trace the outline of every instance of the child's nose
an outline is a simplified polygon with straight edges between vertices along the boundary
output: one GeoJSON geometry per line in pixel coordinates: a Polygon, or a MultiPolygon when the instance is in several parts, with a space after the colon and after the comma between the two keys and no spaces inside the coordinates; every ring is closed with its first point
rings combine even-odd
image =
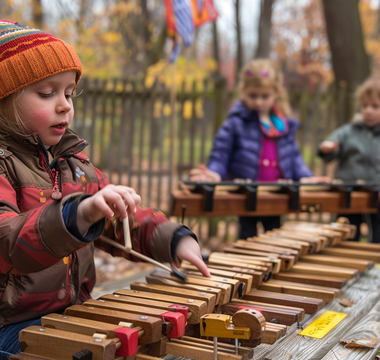
{"type": "Polygon", "coordinates": [[[72,105],[69,100],[70,99],[65,96],[61,96],[57,105],[57,112],[67,112],[71,110],[72,106],[72,105]]]}

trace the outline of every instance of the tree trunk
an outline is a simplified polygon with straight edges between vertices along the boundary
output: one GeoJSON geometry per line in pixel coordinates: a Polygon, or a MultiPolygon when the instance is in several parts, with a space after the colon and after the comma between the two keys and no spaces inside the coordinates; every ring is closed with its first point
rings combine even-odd
{"type": "Polygon", "coordinates": [[[270,39],[272,23],[272,10],[273,4],[275,0],[261,0],[260,9],[260,15],[258,31],[258,45],[256,51],[255,58],[268,58],[270,54],[270,39]]]}
{"type": "Polygon", "coordinates": [[[235,0],[235,12],[236,30],[237,52],[236,60],[235,75],[235,83],[237,84],[239,76],[239,73],[243,65],[243,60],[242,39],[241,27],[240,16],[240,0],[235,0]]]}
{"type": "Polygon", "coordinates": [[[336,85],[341,86],[346,86],[347,90],[341,113],[340,123],[349,122],[353,112],[352,101],[352,95],[358,85],[370,74],[369,59],[365,49],[358,5],[359,0],[323,0],[323,5],[327,31],[332,58],[332,63],[335,76],[336,85]]]}
{"type": "Polygon", "coordinates": [[[217,73],[219,73],[221,68],[220,52],[219,47],[219,38],[218,33],[217,22],[216,20],[212,22],[212,26],[213,42],[213,53],[214,59],[217,64],[216,74],[217,73]]]}
{"type": "Polygon", "coordinates": [[[165,22],[162,26],[160,33],[157,40],[152,44],[150,49],[147,53],[144,67],[144,71],[150,66],[158,62],[163,56],[164,52],[164,48],[167,37],[167,29],[166,24],[165,22]]]}
{"type": "Polygon", "coordinates": [[[41,0],[32,0],[32,7],[33,21],[36,27],[40,29],[43,27],[43,13],[41,0]]]}

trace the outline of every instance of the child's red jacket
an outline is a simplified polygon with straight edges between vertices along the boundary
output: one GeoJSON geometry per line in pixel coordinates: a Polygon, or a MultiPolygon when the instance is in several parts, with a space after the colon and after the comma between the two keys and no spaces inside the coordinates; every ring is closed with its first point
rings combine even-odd
{"type": "MultiPolygon", "coordinates": [[[[86,156],[81,152],[88,143],[68,129],[60,142],[48,150],[54,159],[48,160],[48,153],[36,134],[23,138],[15,136],[0,140],[0,327],[40,317],[48,313],[61,311],[73,304],[81,303],[90,297],[90,292],[95,284],[94,245],[110,253],[114,251],[100,242],[84,242],[75,237],[67,230],[62,214],[63,207],[67,201],[84,193],[94,194],[109,183],[104,175],[91,164],[86,156]],[[63,196],[62,200],[56,201],[50,197],[56,177],[52,167],[58,171],[58,184],[63,196]]],[[[136,216],[137,225],[132,231],[133,248],[160,261],[171,261],[170,246],[173,235],[182,225],[169,222],[163,214],[149,209],[138,209],[136,216]]],[[[122,243],[122,233],[115,237],[114,225],[107,223],[105,233],[122,243]]]]}

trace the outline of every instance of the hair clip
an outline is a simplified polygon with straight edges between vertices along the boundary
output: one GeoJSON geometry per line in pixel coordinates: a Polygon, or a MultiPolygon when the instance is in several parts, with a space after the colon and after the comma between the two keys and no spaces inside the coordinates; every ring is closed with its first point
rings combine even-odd
{"type": "Polygon", "coordinates": [[[253,75],[253,73],[252,72],[248,70],[249,71],[246,71],[245,75],[249,77],[252,77],[253,75]]]}
{"type": "Polygon", "coordinates": [[[260,74],[264,77],[266,77],[270,74],[266,71],[261,71],[260,74]]]}

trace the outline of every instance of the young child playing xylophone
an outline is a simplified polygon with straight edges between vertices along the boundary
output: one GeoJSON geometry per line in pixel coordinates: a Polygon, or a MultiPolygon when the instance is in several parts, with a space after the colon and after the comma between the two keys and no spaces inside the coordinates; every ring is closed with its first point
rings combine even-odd
{"type": "MultiPolygon", "coordinates": [[[[327,162],[337,158],[338,164],[335,173],[335,178],[347,181],[363,180],[380,182],[380,77],[376,76],[368,79],[356,90],[356,97],[360,106],[360,114],[356,117],[356,121],[342,126],[337,129],[324,141],[319,146],[319,155],[327,162]]],[[[380,243],[380,206],[379,211],[374,214],[354,214],[344,215],[352,224],[356,225],[358,230],[353,240],[360,240],[360,227],[361,223],[366,222],[369,228],[369,241],[380,243]]]]}
{"type": "MultiPolygon", "coordinates": [[[[239,88],[240,100],[236,102],[229,113],[227,118],[216,134],[207,167],[203,165],[190,171],[190,181],[204,181],[219,182],[226,179],[250,179],[255,181],[272,182],[281,179],[288,179],[312,182],[330,182],[328,177],[314,177],[304,162],[296,142],[295,133],[301,124],[285,116],[290,113],[290,108],[285,90],[283,86],[283,75],[274,62],[268,59],[257,59],[247,63],[241,71],[239,88]]],[[[261,221],[265,230],[270,230],[280,226],[280,216],[239,217],[240,227],[239,238],[245,238],[257,235],[257,222],[261,221]]]]}
{"type": "Polygon", "coordinates": [[[72,47],[57,37],[15,22],[0,21],[0,242],[0,360],[20,352],[18,335],[20,330],[30,325],[40,325],[41,316],[53,312],[60,312],[70,305],[79,304],[90,298],[90,293],[95,284],[94,245],[114,255],[122,255],[116,249],[99,241],[100,234],[104,234],[120,243],[124,243],[122,220],[127,217],[126,207],[136,222],[131,232],[132,244],[134,249],[161,262],[171,262],[173,266],[185,259],[197,266],[204,275],[210,276],[201,256],[195,235],[186,226],[169,222],[160,211],[139,208],[141,198],[131,187],[110,185],[104,175],[94,167],[82,151],[88,144],[68,128],[74,117],[73,99],[82,71],[80,60],[72,47]]]}

